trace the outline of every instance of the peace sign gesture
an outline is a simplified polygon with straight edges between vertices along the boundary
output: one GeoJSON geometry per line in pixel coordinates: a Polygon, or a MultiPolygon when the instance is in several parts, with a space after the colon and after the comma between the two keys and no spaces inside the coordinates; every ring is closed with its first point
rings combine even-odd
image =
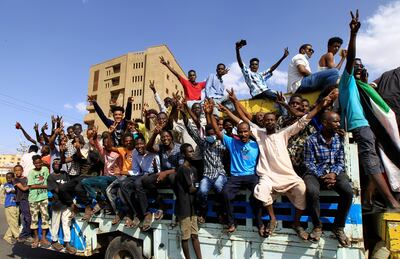
{"type": "Polygon", "coordinates": [[[357,33],[361,25],[361,23],[359,21],[359,13],[357,8],[356,13],[356,15],[355,16],[351,10],[350,12],[352,19],[349,25],[351,30],[351,33],[357,33]]]}

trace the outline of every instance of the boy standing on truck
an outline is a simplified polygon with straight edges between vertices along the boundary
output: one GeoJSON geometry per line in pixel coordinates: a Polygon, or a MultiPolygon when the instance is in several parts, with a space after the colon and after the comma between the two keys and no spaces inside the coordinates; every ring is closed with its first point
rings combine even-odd
{"type": "Polygon", "coordinates": [[[47,186],[47,177],[49,176],[49,172],[48,168],[44,166],[40,155],[36,155],[32,157],[35,168],[29,172],[28,177],[28,185],[30,190],[28,199],[30,208],[30,212],[32,216],[32,220],[31,227],[34,233],[34,240],[31,245],[32,248],[37,248],[39,245],[38,227],[39,215],[39,211],[41,215],[41,220],[42,236],[40,242],[40,246],[43,248],[47,248],[50,246],[50,242],[46,238],[46,234],[49,227],[48,201],[47,186]]]}
{"type": "Polygon", "coordinates": [[[12,245],[16,243],[16,239],[19,235],[18,220],[18,210],[16,202],[16,191],[13,184],[14,173],[8,172],[6,175],[6,180],[7,182],[3,185],[5,193],[5,203],[4,201],[5,212],[8,228],[3,238],[6,242],[12,245]]]}
{"type": "Polygon", "coordinates": [[[190,144],[185,143],[180,146],[180,152],[184,159],[183,164],[178,168],[176,179],[176,201],[175,212],[180,224],[182,236],[182,248],[186,259],[190,259],[189,246],[189,240],[191,237],[193,247],[197,258],[200,259],[202,258],[199,239],[198,238],[198,229],[197,218],[195,212],[195,199],[197,190],[196,185],[198,185],[196,168],[192,164],[194,149],[190,144]]]}

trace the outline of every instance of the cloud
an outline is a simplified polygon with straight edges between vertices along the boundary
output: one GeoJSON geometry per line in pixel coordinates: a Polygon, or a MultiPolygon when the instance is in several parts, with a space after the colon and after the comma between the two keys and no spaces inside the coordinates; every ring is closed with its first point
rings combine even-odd
{"type": "Polygon", "coordinates": [[[75,105],[75,109],[80,113],[83,114],[87,113],[86,107],[86,103],[84,102],[80,102],[75,105]]]}
{"type": "Polygon", "coordinates": [[[400,50],[399,46],[400,38],[400,1],[396,1],[385,5],[381,5],[376,12],[363,23],[357,39],[357,57],[362,58],[363,62],[367,67],[369,71],[371,81],[377,77],[382,73],[386,71],[400,66],[400,50]]]}
{"type": "Polygon", "coordinates": [[[64,104],[64,108],[67,109],[72,109],[73,107],[71,104],[67,103],[68,104],[64,104]]]}
{"type": "Polygon", "coordinates": [[[84,4],[86,4],[90,1],[88,0],[82,0],[83,5],[84,4]]]}
{"type": "MultiPolygon", "coordinates": [[[[247,99],[251,98],[250,92],[248,87],[244,80],[243,75],[239,66],[237,62],[235,62],[229,65],[229,72],[224,78],[224,84],[229,88],[234,88],[235,92],[239,99],[247,99]]],[[[275,70],[272,77],[267,81],[268,85],[271,89],[286,92],[287,78],[287,73],[279,70],[275,70]]]]}

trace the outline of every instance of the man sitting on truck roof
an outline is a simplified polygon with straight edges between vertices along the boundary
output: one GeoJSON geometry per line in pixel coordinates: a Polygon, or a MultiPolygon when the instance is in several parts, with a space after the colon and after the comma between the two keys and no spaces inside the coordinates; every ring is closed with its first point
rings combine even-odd
{"type": "Polygon", "coordinates": [[[310,92],[324,89],[326,87],[337,84],[337,80],[339,79],[339,73],[337,69],[329,69],[313,73],[311,71],[309,60],[314,52],[312,45],[307,43],[302,45],[299,49],[299,54],[295,55],[292,59],[289,65],[288,70],[288,78],[287,89],[288,93],[295,93],[310,92]]]}
{"type": "Polygon", "coordinates": [[[304,161],[307,171],[303,177],[306,187],[307,207],[313,222],[314,227],[310,235],[310,240],[318,242],[322,234],[322,223],[320,219],[320,204],[319,199],[321,186],[328,189],[333,189],[339,194],[337,214],[335,218],[333,232],[341,245],[346,247],[351,244],[344,232],[345,222],[352,202],[353,194],[352,188],[349,182],[349,179],[345,172],[343,139],[337,132],[340,128],[340,116],[334,112],[327,111],[321,115],[322,130],[311,135],[305,144],[304,157],[304,161]]]}
{"type": "Polygon", "coordinates": [[[333,37],[328,40],[328,50],[326,54],[322,55],[319,61],[318,68],[319,71],[327,70],[328,69],[335,68],[338,70],[340,70],[343,63],[347,55],[347,51],[346,50],[342,50],[340,54],[341,58],[340,62],[336,65],[334,60],[334,56],[336,55],[340,48],[343,42],[342,38],[337,37],[333,37]]]}
{"type": "Polygon", "coordinates": [[[273,65],[265,71],[258,72],[260,62],[258,58],[252,58],[249,63],[250,63],[250,68],[246,67],[242,61],[240,53],[240,49],[247,44],[245,40],[240,41],[236,42],[236,55],[238,64],[243,74],[246,83],[250,90],[250,93],[253,98],[257,98],[268,99],[275,101],[277,96],[277,92],[270,89],[266,83],[267,80],[273,75],[273,71],[277,69],[280,64],[289,54],[288,48],[285,48],[283,56],[273,65]]]}

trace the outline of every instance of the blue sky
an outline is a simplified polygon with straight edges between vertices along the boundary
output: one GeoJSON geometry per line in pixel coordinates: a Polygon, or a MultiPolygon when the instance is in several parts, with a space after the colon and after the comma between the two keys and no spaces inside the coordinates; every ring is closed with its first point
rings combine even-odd
{"type": "MultiPolygon", "coordinates": [[[[242,38],[247,39],[248,45],[242,51],[243,59],[247,62],[250,57],[260,57],[262,67],[268,67],[282,55],[284,47],[289,47],[290,57],[297,53],[298,46],[305,42],[312,43],[316,52],[311,61],[313,70],[316,71],[316,62],[325,51],[327,39],[333,36],[341,36],[347,46],[348,34],[349,10],[360,9],[363,33],[362,37],[371,44],[362,51],[373,68],[371,72],[372,76],[378,75],[383,69],[382,62],[387,66],[400,63],[396,60],[389,64],[384,61],[375,62],[377,53],[389,52],[391,47],[400,43],[399,38],[395,38],[382,49],[380,39],[376,39],[374,32],[386,27],[384,18],[393,13],[400,6],[399,2],[385,1],[285,1],[164,1],[48,0],[23,1],[19,0],[2,0],[0,4],[0,106],[2,123],[0,123],[0,153],[14,153],[18,144],[23,138],[21,132],[14,129],[15,121],[19,121],[33,136],[33,123],[37,122],[41,125],[50,119],[51,114],[62,114],[67,122],[79,122],[83,120],[90,66],[128,52],[142,50],[151,45],[167,44],[184,70],[195,69],[198,74],[198,79],[204,79],[208,74],[213,72],[217,63],[222,62],[232,67],[232,83],[242,88],[243,83],[235,67],[234,42],[242,38]]],[[[271,81],[272,88],[283,89],[282,81],[287,70],[289,57],[280,65],[277,77],[271,81]]],[[[391,26],[396,28],[400,27],[399,20],[394,17],[391,26]]]]}

